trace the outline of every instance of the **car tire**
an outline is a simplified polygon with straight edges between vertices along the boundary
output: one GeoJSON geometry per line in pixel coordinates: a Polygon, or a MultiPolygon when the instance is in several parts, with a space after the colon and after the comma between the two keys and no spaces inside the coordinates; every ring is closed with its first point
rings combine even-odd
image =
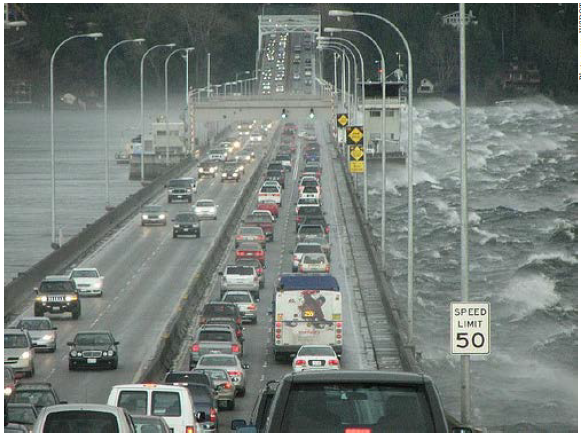
{"type": "Polygon", "coordinates": [[[243,388],[242,389],[238,391],[238,396],[243,397],[244,397],[246,392],[246,388],[245,387],[243,388]]]}
{"type": "Polygon", "coordinates": [[[72,319],[74,320],[78,320],[81,314],[81,311],[80,306],[77,310],[72,312],[72,319]]]}
{"type": "Polygon", "coordinates": [[[74,362],[69,361],[69,369],[70,371],[74,371],[76,368],[76,366],[72,363],[74,362]]]}
{"type": "Polygon", "coordinates": [[[274,355],[275,361],[278,362],[284,362],[285,360],[285,356],[284,354],[275,352],[274,355]]]}
{"type": "Polygon", "coordinates": [[[252,324],[256,325],[257,323],[257,318],[253,318],[251,321],[251,325],[252,324]]]}
{"type": "Polygon", "coordinates": [[[231,410],[230,411],[235,409],[235,400],[231,400],[227,402],[227,410],[231,410]]]}
{"type": "Polygon", "coordinates": [[[199,239],[201,236],[199,231],[196,235],[197,238],[199,239]]]}
{"type": "Polygon", "coordinates": [[[110,369],[115,370],[118,368],[118,362],[117,360],[115,361],[111,364],[110,369]]]}
{"type": "Polygon", "coordinates": [[[170,203],[171,205],[172,201],[171,197],[168,197],[168,203],[170,203]]]}
{"type": "Polygon", "coordinates": [[[37,317],[42,317],[44,314],[45,313],[41,310],[37,310],[35,307],[34,312],[34,316],[37,317]]]}
{"type": "Polygon", "coordinates": [[[52,348],[48,351],[51,353],[55,353],[56,351],[56,346],[52,348]]]}
{"type": "Polygon", "coordinates": [[[190,196],[188,199],[188,203],[190,203],[191,205],[192,201],[192,197],[190,196]]]}
{"type": "Polygon", "coordinates": [[[175,233],[173,233],[173,238],[177,238],[177,234],[175,233]]]}

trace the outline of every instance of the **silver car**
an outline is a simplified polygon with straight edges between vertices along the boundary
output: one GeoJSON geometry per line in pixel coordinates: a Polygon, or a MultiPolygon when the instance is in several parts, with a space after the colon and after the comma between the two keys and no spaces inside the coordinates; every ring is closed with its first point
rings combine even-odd
{"type": "Polygon", "coordinates": [[[70,275],[70,279],[74,280],[80,296],[102,296],[104,284],[104,276],[102,276],[96,268],[74,268],[70,275]]]}
{"type": "Polygon", "coordinates": [[[233,303],[237,305],[244,321],[246,320],[254,324],[258,323],[257,322],[257,305],[250,291],[244,290],[239,291],[227,291],[222,298],[222,301],[227,302],[233,303]]]}
{"type": "Polygon", "coordinates": [[[195,213],[199,220],[206,219],[217,220],[218,206],[213,200],[207,199],[201,199],[196,202],[192,207],[193,212],[195,213]]]}
{"type": "Polygon", "coordinates": [[[304,254],[299,264],[299,272],[304,273],[330,273],[330,264],[325,254],[319,253],[308,253],[304,254]]]}
{"type": "Polygon", "coordinates": [[[225,369],[235,385],[236,390],[240,396],[244,396],[246,391],[245,382],[246,384],[245,370],[249,369],[249,365],[241,363],[237,356],[225,354],[209,354],[202,357],[198,362],[195,369],[225,369]]]}
{"type": "Polygon", "coordinates": [[[299,268],[299,264],[305,254],[312,253],[318,253],[323,254],[323,252],[321,244],[312,242],[306,242],[302,243],[298,243],[292,253],[293,257],[292,258],[292,272],[297,272],[299,268]]]}
{"type": "Polygon", "coordinates": [[[4,365],[12,368],[15,373],[22,373],[26,376],[31,377],[34,375],[34,357],[35,353],[29,333],[25,330],[13,329],[6,329],[4,332],[4,365]]]}
{"type": "Polygon", "coordinates": [[[193,345],[190,350],[190,362],[189,366],[191,370],[199,360],[204,356],[208,354],[231,354],[241,358],[243,351],[243,347],[236,335],[236,331],[231,327],[227,325],[217,324],[205,324],[198,329],[195,336],[193,345]]]}
{"type": "Polygon", "coordinates": [[[37,350],[45,350],[49,352],[55,352],[57,345],[57,332],[56,334],[57,327],[53,325],[51,320],[46,317],[25,317],[16,322],[12,327],[19,330],[27,330],[30,336],[32,342],[32,346],[37,350]]]}

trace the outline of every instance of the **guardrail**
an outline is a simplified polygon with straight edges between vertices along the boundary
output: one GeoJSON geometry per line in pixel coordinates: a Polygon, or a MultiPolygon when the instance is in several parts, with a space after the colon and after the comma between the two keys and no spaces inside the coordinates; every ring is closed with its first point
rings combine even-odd
{"type": "Polygon", "coordinates": [[[263,173],[263,165],[273,150],[273,140],[280,128],[276,128],[269,140],[270,144],[268,149],[257,164],[251,177],[243,189],[234,206],[227,220],[221,227],[218,234],[214,239],[204,259],[198,266],[189,281],[177,306],[157,342],[151,358],[143,362],[133,378],[133,383],[139,383],[150,382],[162,379],[166,372],[172,368],[174,359],[178,355],[187,335],[190,322],[196,313],[202,294],[210,284],[217,268],[230,241],[234,234],[242,213],[247,204],[249,194],[255,190],[263,173]]]}
{"type": "MultiPolygon", "coordinates": [[[[60,247],[28,269],[4,287],[4,323],[10,322],[12,318],[21,313],[34,296],[33,290],[43,278],[48,275],[61,273],[88,254],[100,240],[135,214],[138,210],[161,192],[169,180],[180,175],[193,165],[193,161],[189,159],[171,168],[148,185],[131,195],[127,199],[77,234],[60,247]]],[[[230,128],[226,128],[217,137],[227,134],[230,128]]]]}

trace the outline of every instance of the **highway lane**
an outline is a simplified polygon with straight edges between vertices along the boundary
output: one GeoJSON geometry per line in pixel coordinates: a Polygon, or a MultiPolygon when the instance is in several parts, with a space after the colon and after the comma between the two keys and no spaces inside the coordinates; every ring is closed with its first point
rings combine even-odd
{"type": "MultiPolygon", "coordinates": [[[[219,416],[220,432],[229,432],[231,418],[249,418],[259,393],[267,381],[278,379],[291,370],[290,362],[275,362],[272,350],[272,317],[269,313],[272,306],[275,279],[282,272],[292,272],[292,251],[296,245],[295,216],[295,207],[298,196],[298,177],[304,163],[295,159],[294,168],[287,175],[286,188],[283,195],[283,206],[275,227],[275,240],[267,245],[267,263],[265,288],[261,290],[261,298],[258,309],[258,323],[254,325],[245,324],[243,361],[250,364],[250,369],[246,371],[247,377],[247,391],[245,397],[237,397],[235,411],[221,411],[219,416]]],[[[363,351],[360,341],[359,322],[352,310],[352,287],[345,260],[345,236],[344,225],[339,218],[340,207],[337,203],[337,194],[330,162],[331,157],[322,133],[322,126],[316,126],[322,152],[322,164],[324,169],[322,177],[323,205],[327,220],[331,228],[330,232],[332,252],[331,271],[338,281],[343,292],[344,332],[344,350],[342,358],[342,367],[348,369],[366,368],[361,358],[363,351]]],[[[188,350],[192,343],[190,340],[183,348],[183,352],[176,362],[175,368],[188,369],[188,350]]],[[[206,297],[206,301],[219,299],[219,283],[214,279],[214,285],[206,297]]],[[[233,242],[224,259],[223,265],[234,262],[233,242]]],[[[256,195],[248,206],[249,212],[256,206],[256,195]]],[[[189,337],[192,338],[196,329],[194,321],[189,337]]],[[[300,156],[301,152],[300,147],[295,156],[300,156]]]]}
{"type": "MultiPolygon", "coordinates": [[[[133,218],[79,265],[95,267],[105,276],[105,290],[102,298],[82,298],[82,315],[78,321],[71,320],[69,316],[52,316],[58,328],[58,348],[55,354],[38,354],[35,359],[36,373],[32,380],[52,382],[61,397],[71,402],[88,402],[105,403],[112,384],[131,383],[134,374],[145,357],[152,349],[193,272],[213,240],[213,236],[226,218],[249,177],[251,171],[247,171],[241,183],[221,183],[219,177],[199,181],[196,198],[212,198],[221,206],[218,221],[202,221],[202,235],[200,239],[172,238],[171,222],[165,227],[141,227],[139,215],[133,218]],[[68,341],[72,340],[76,332],[82,330],[110,330],[120,342],[120,360],[118,370],[68,371],[68,341]]],[[[171,218],[179,211],[189,209],[190,205],[186,204],[167,204],[167,209],[171,218]]],[[[155,201],[166,205],[167,198],[165,192],[155,201]]],[[[24,313],[28,316],[32,315],[32,306],[24,313]]]]}

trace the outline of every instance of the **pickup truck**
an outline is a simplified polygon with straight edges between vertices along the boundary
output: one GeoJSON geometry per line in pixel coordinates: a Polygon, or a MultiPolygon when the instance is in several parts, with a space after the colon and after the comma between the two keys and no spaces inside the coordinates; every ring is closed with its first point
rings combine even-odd
{"type": "Polygon", "coordinates": [[[310,217],[324,217],[323,211],[320,206],[301,206],[298,211],[295,219],[296,221],[296,231],[298,231],[299,227],[303,224],[306,219],[310,217]]]}
{"type": "Polygon", "coordinates": [[[247,424],[244,419],[233,419],[230,427],[237,432],[296,433],[349,433],[353,432],[366,433],[398,433],[409,432],[420,433],[449,432],[446,417],[438,392],[430,377],[419,374],[403,372],[355,370],[340,370],[336,371],[309,371],[287,374],[278,382],[269,382],[261,394],[252,420],[247,424]]]}

